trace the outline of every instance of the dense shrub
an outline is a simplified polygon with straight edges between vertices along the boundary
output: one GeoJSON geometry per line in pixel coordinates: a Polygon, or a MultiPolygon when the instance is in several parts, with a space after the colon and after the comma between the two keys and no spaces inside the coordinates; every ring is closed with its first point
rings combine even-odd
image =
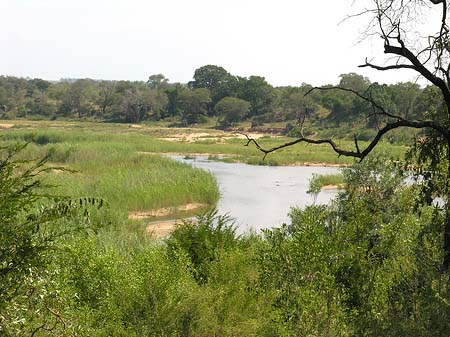
{"type": "Polygon", "coordinates": [[[87,226],[88,205],[95,206],[101,202],[94,199],[73,200],[46,195],[46,186],[39,174],[49,169],[46,165],[48,157],[35,161],[28,161],[16,158],[27,144],[1,148],[0,160],[0,335],[23,335],[51,328],[57,333],[62,322],[57,311],[61,301],[52,278],[55,273],[47,268],[57,250],[58,245],[66,235],[87,226]]]}
{"type": "Polygon", "coordinates": [[[222,251],[231,249],[237,245],[238,241],[236,233],[236,229],[228,216],[218,216],[216,209],[203,215],[199,215],[195,221],[186,221],[177,228],[166,242],[169,254],[173,256],[183,255],[187,256],[191,264],[193,274],[196,280],[200,283],[205,283],[208,279],[209,270],[211,263],[217,260],[222,251]]]}

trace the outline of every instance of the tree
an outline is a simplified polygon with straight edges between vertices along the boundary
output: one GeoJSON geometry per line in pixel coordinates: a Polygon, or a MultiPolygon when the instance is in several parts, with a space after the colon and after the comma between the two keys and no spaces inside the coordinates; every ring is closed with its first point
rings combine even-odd
{"type": "Polygon", "coordinates": [[[166,93],[160,90],[150,90],[147,94],[148,109],[147,116],[154,120],[158,120],[164,117],[166,110],[167,112],[168,101],[168,97],[166,93]]]}
{"type": "Polygon", "coordinates": [[[230,97],[225,97],[218,102],[215,107],[216,114],[219,116],[219,122],[220,126],[227,128],[242,120],[248,113],[250,109],[250,103],[244,100],[238,98],[230,97]]]}
{"type": "Polygon", "coordinates": [[[60,109],[62,113],[68,115],[72,114],[76,114],[80,118],[84,115],[90,115],[94,110],[93,105],[94,97],[96,97],[96,90],[95,85],[93,80],[87,79],[80,79],[68,84],[68,88],[63,95],[60,109]]]}
{"type": "Polygon", "coordinates": [[[208,107],[208,112],[212,115],[213,108],[217,102],[224,97],[229,96],[234,96],[237,85],[237,79],[229,73],[222,67],[214,65],[205,65],[195,70],[194,77],[194,81],[189,82],[189,87],[194,89],[205,88],[211,91],[211,103],[208,107]]]}
{"type": "Polygon", "coordinates": [[[340,79],[339,86],[345,88],[352,89],[359,92],[364,92],[370,85],[370,83],[369,79],[359,74],[353,73],[350,73],[346,74],[342,74],[340,75],[340,79]]]}
{"type": "Polygon", "coordinates": [[[122,101],[121,105],[124,115],[126,123],[127,122],[133,123],[137,123],[141,121],[147,112],[146,107],[145,100],[139,91],[132,90],[125,91],[121,101],[122,101]]]}
{"type": "Polygon", "coordinates": [[[42,173],[52,168],[47,166],[48,156],[38,160],[28,161],[20,158],[20,152],[25,148],[25,144],[0,149],[0,304],[0,332],[1,336],[21,335],[12,332],[20,321],[24,321],[27,315],[40,318],[44,316],[42,325],[34,330],[33,336],[40,330],[52,331],[60,323],[65,324],[60,315],[49,307],[47,290],[41,291],[44,273],[47,265],[52,261],[54,252],[61,238],[87,226],[88,205],[101,207],[103,201],[91,198],[77,200],[73,199],[53,196],[48,193],[48,187],[43,180],[42,173]],[[32,315],[28,312],[34,310],[32,315]]]}
{"type": "Polygon", "coordinates": [[[422,114],[419,108],[419,104],[420,98],[422,91],[420,87],[417,83],[407,82],[405,83],[399,83],[392,85],[388,86],[387,90],[392,101],[395,104],[396,114],[402,114],[406,117],[411,118],[420,118],[422,114]]]}
{"type": "Polygon", "coordinates": [[[181,110],[181,116],[182,122],[185,126],[194,124],[199,122],[202,117],[206,116],[208,111],[208,107],[211,102],[210,90],[203,88],[191,90],[186,89],[179,95],[179,99],[181,110]]]}
{"type": "Polygon", "coordinates": [[[222,67],[214,65],[205,65],[195,70],[194,77],[194,81],[189,82],[189,86],[194,89],[202,88],[206,88],[212,91],[216,91],[228,78],[231,75],[222,67]]]}
{"type": "Polygon", "coordinates": [[[329,144],[337,154],[356,158],[362,160],[368,156],[379,143],[383,136],[396,129],[405,128],[420,129],[424,135],[417,146],[420,162],[429,177],[438,177],[438,181],[434,181],[434,193],[440,195],[444,201],[443,211],[445,220],[443,226],[443,252],[442,265],[445,270],[450,269],[450,35],[447,0],[413,0],[406,2],[399,0],[370,0],[371,5],[357,15],[364,15],[369,16],[369,25],[366,31],[369,36],[377,35],[383,42],[384,53],[390,58],[390,63],[381,66],[367,60],[360,66],[382,71],[393,71],[406,68],[425,79],[438,90],[442,104],[424,116],[418,118],[390,111],[380,103],[370,90],[360,92],[350,87],[337,87],[315,88],[311,90],[339,90],[353,94],[371,105],[370,117],[374,118],[378,126],[378,130],[375,136],[365,147],[361,148],[356,135],[353,149],[342,148],[331,139],[315,139],[302,136],[295,140],[270,149],[264,149],[253,139],[249,138],[248,143],[253,142],[266,155],[276,150],[303,142],[314,144],[329,144]],[[431,33],[427,31],[422,34],[416,34],[416,29],[420,22],[425,22],[428,14],[428,22],[434,23],[436,33],[431,33]],[[441,12],[438,19],[432,19],[432,12],[437,9],[441,12]]]}
{"type": "Polygon", "coordinates": [[[293,93],[288,96],[284,103],[284,107],[287,114],[287,119],[294,120],[301,120],[315,113],[318,108],[318,106],[310,97],[306,96],[302,93],[293,93]]]}
{"type": "Polygon", "coordinates": [[[107,113],[109,108],[113,105],[115,98],[115,91],[116,83],[113,81],[101,81],[98,85],[98,97],[97,102],[100,108],[100,112],[101,116],[105,116],[107,113]]]}
{"type": "Polygon", "coordinates": [[[162,74],[157,74],[149,76],[147,83],[147,84],[151,89],[160,90],[160,89],[163,90],[167,88],[168,86],[168,82],[169,80],[162,74]]]}
{"type": "Polygon", "coordinates": [[[251,106],[250,113],[253,116],[258,116],[272,111],[272,106],[274,99],[274,91],[272,86],[268,84],[264,77],[258,76],[251,76],[248,78],[239,78],[239,88],[237,96],[242,99],[250,102],[251,106]]]}
{"type": "Polygon", "coordinates": [[[168,100],[167,109],[166,114],[162,117],[173,117],[179,115],[181,110],[179,97],[181,93],[185,90],[186,90],[185,86],[179,83],[173,83],[175,84],[170,84],[166,90],[165,88],[165,92],[167,96],[168,100]]]}

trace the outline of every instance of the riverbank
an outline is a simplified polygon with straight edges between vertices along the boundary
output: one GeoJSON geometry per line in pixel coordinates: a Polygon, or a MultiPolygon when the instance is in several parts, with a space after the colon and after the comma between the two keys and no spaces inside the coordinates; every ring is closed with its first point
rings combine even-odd
{"type": "MultiPolygon", "coordinates": [[[[181,163],[174,163],[165,156],[179,154],[188,158],[201,155],[212,160],[268,166],[282,166],[341,167],[351,164],[352,160],[348,158],[339,158],[327,145],[317,145],[299,144],[268,155],[263,161],[263,154],[251,145],[245,146],[247,142],[242,134],[212,129],[180,128],[169,128],[145,125],[83,122],[39,121],[24,121],[5,121],[1,130],[2,137],[0,141],[2,145],[18,142],[30,142],[24,156],[30,158],[48,155],[51,165],[66,168],[62,171],[58,169],[48,173],[48,181],[58,187],[54,189],[55,193],[74,196],[92,196],[106,200],[112,212],[123,221],[141,222],[179,215],[191,216],[199,210],[195,209],[180,211],[179,207],[188,204],[198,204],[207,205],[201,209],[214,208],[219,198],[219,191],[216,183],[210,174],[181,163]],[[132,212],[140,213],[141,217],[129,217],[132,212]],[[166,209],[163,215],[157,211],[162,208],[166,209]]],[[[250,136],[257,139],[261,146],[268,148],[282,144],[291,139],[276,135],[255,133],[250,136]]],[[[403,154],[405,147],[384,144],[385,149],[394,154],[403,154]]],[[[339,145],[351,147],[353,144],[342,141],[339,145]]]]}

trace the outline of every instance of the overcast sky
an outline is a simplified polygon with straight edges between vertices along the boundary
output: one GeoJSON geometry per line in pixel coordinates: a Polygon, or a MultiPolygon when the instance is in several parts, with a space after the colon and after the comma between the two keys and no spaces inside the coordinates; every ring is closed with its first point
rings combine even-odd
{"type": "Polygon", "coordinates": [[[162,73],[173,82],[187,82],[192,79],[195,69],[208,64],[220,65],[232,74],[241,76],[260,75],[273,85],[299,85],[303,82],[318,85],[338,82],[340,73],[359,72],[376,81],[389,83],[414,79],[413,73],[407,71],[390,73],[358,69],[357,65],[364,62],[365,57],[376,57],[381,60],[382,41],[373,41],[357,44],[361,32],[365,27],[363,19],[352,19],[339,24],[348,14],[356,11],[351,0],[269,0],[72,0],[0,0],[0,75],[7,75],[55,80],[62,78],[84,78],[124,80],[146,80],[150,74],[162,73]]]}

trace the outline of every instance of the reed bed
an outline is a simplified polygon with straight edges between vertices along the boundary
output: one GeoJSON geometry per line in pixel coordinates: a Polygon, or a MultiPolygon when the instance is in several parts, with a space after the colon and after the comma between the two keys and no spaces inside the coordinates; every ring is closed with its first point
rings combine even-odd
{"type": "MultiPolygon", "coordinates": [[[[59,166],[75,172],[55,170],[48,177],[49,182],[55,185],[54,193],[75,196],[90,196],[102,198],[109,204],[111,208],[124,214],[134,211],[145,211],[165,207],[173,207],[190,203],[195,203],[214,206],[219,197],[219,191],[214,177],[209,173],[159,155],[174,153],[187,155],[204,154],[213,159],[259,165],[347,165],[353,162],[352,158],[338,157],[328,145],[313,145],[301,143],[270,154],[264,158],[263,154],[252,144],[245,146],[246,140],[231,137],[214,130],[165,128],[111,123],[30,121],[13,122],[15,126],[1,131],[0,143],[28,142],[30,143],[23,155],[29,158],[40,158],[48,153],[52,165],[59,166]],[[206,134],[193,139],[179,137],[191,133],[206,134]],[[178,140],[166,140],[173,136],[178,136],[178,140]]],[[[403,146],[384,143],[376,149],[380,152],[389,152],[395,158],[401,157],[407,149],[403,146]]],[[[278,146],[291,139],[283,137],[266,137],[259,138],[258,143],[265,148],[278,146]]],[[[352,149],[354,143],[347,141],[340,141],[339,146],[352,149]]],[[[364,147],[365,143],[361,142],[360,147],[364,147]]]]}

